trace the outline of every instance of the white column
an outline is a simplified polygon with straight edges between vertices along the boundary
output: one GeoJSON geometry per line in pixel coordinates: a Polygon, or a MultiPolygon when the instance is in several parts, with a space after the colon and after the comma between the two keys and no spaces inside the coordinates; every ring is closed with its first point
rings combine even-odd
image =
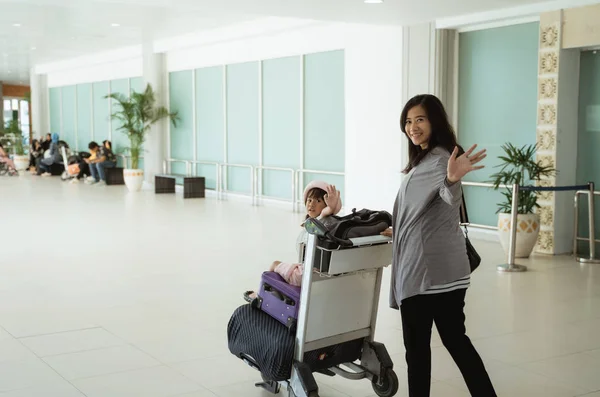
{"type": "Polygon", "coordinates": [[[407,153],[406,145],[399,126],[400,113],[403,105],[402,84],[402,29],[398,27],[384,27],[363,26],[350,29],[345,33],[349,43],[345,50],[345,87],[346,105],[345,120],[346,124],[345,193],[344,207],[347,211],[353,208],[373,208],[391,210],[401,181],[401,170],[405,164],[407,153]]]}
{"type": "Polygon", "coordinates": [[[403,32],[403,68],[402,72],[403,80],[403,102],[407,101],[415,95],[424,94],[433,94],[434,92],[432,75],[435,71],[433,57],[435,49],[435,44],[432,50],[432,40],[434,43],[434,28],[432,23],[426,23],[412,26],[404,27],[403,32]]]}
{"type": "Polygon", "coordinates": [[[50,132],[49,117],[49,99],[47,78],[47,74],[37,74],[31,70],[30,77],[31,101],[30,108],[32,123],[31,129],[32,133],[32,137],[37,138],[41,137],[50,132]]]}
{"type": "Polygon", "coordinates": [[[435,29],[435,23],[426,23],[403,28],[403,97],[405,102],[417,94],[432,94],[437,96],[443,103],[452,122],[456,123],[455,117],[457,64],[457,45],[458,35],[456,31],[435,29]]]}
{"type": "Polygon", "coordinates": [[[2,115],[2,119],[0,123],[0,132],[3,131],[4,127],[3,116],[4,109],[3,106],[3,85],[1,80],[0,83],[0,115],[2,115]]]}
{"type": "MultiPolygon", "coordinates": [[[[580,69],[580,53],[579,49],[560,50],[560,63],[558,79],[558,101],[556,140],[556,158],[554,166],[558,171],[555,177],[555,186],[561,186],[575,185],[577,181],[577,162],[572,160],[577,159],[578,143],[579,99],[580,69]]],[[[554,223],[554,255],[568,254],[572,252],[574,216],[573,207],[573,192],[555,192],[554,223]]],[[[583,196],[582,203],[587,197],[583,196]]]]}
{"type": "MultiPolygon", "coordinates": [[[[145,182],[153,184],[155,175],[162,173],[163,160],[169,156],[168,145],[168,130],[170,122],[165,118],[152,126],[146,138],[144,149],[144,166],[145,182]]],[[[156,94],[157,100],[156,106],[168,106],[168,74],[166,64],[166,56],[162,53],[154,53],[152,44],[150,42],[144,45],[143,54],[143,70],[144,88],[147,83],[151,85],[156,94]]]]}

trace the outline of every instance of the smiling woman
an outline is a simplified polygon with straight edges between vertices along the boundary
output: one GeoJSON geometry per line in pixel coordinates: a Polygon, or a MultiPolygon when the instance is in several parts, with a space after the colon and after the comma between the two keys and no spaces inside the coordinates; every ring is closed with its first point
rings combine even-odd
{"type": "Polygon", "coordinates": [[[431,329],[434,321],[445,346],[461,371],[472,396],[496,396],[483,362],[465,332],[463,309],[466,291],[470,284],[470,268],[463,234],[459,227],[459,210],[462,200],[461,179],[469,173],[482,168],[478,163],[485,158],[485,150],[473,154],[475,145],[462,154],[456,141],[456,137],[441,101],[433,95],[418,95],[407,102],[401,114],[401,128],[409,140],[409,163],[405,169],[406,177],[401,184],[394,207],[392,237],[394,242],[392,264],[392,283],[390,297],[390,307],[401,310],[402,325],[406,355],[410,396],[429,396],[431,384],[431,329]]]}

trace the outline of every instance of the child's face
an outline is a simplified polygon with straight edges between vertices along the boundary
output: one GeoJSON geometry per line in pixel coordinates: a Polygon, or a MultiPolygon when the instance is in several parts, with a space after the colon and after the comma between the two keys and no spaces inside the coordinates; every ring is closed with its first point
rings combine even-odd
{"type": "Polygon", "coordinates": [[[317,218],[326,207],[327,206],[325,202],[322,198],[309,197],[306,202],[306,211],[310,218],[317,218]]]}

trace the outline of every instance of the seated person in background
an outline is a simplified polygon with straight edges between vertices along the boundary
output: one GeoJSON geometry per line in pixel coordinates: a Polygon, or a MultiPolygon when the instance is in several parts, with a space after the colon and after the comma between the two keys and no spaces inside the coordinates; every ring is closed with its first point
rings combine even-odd
{"type": "Polygon", "coordinates": [[[37,169],[37,175],[47,176],[51,176],[51,166],[55,164],[62,164],[62,156],[60,152],[58,144],[59,140],[59,137],[57,133],[53,133],[51,137],[52,141],[50,145],[49,152],[49,156],[40,160],[37,169]]]}
{"type": "Polygon", "coordinates": [[[90,176],[90,169],[89,165],[88,160],[92,160],[95,159],[95,155],[88,152],[80,152],[77,156],[79,159],[79,171],[78,175],[71,179],[71,184],[79,183],[81,178],[85,176],[90,176]]]}
{"type": "Polygon", "coordinates": [[[52,142],[52,138],[50,133],[49,132],[43,140],[42,140],[41,144],[43,151],[44,152],[50,149],[50,146],[52,142]]]}
{"type": "Polygon", "coordinates": [[[0,163],[5,163],[8,167],[10,175],[14,175],[18,174],[14,163],[10,158],[8,154],[4,149],[1,143],[0,144],[0,163]]]}
{"type": "MultiPolygon", "coordinates": [[[[326,218],[338,214],[341,209],[342,205],[340,197],[340,193],[334,186],[322,181],[313,181],[306,186],[303,196],[306,208],[307,214],[305,219],[316,218],[322,221],[324,225],[330,227],[332,223],[326,218]]],[[[301,286],[303,270],[303,265],[299,263],[287,263],[276,261],[270,266],[269,271],[273,271],[281,275],[284,280],[291,285],[297,286],[301,286]]],[[[303,227],[297,241],[297,245],[298,253],[300,253],[301,247],[307,244],[308,234],[303,227]]],[[[255,291],[248,291],[244,293],[244,298],[247,302],[251,302],[256,296],[255,291]]]]}
{"type": "Polygon", "coordinates": [[[39,162],[43,157],[44,151],[40,142],[36,139],[34,139],[31,144],[30,151],[30,157],[29,170],[33,173],[35,173],[36,168],[39,162]]]}
{"type": "Polygon", "coordinates": [[[89,165],[91,177],[86,179],[86,183],[91,184],[106,185],[106,179],[105,168],[112,168],[116,166],[116,157],[112,151],[110,141],[105,140],[102,147],[95,142],[91,142],[88,146],[90,153],[95,154],[95,158],[91,160],[86,158],[86,161],[89,165]]]}

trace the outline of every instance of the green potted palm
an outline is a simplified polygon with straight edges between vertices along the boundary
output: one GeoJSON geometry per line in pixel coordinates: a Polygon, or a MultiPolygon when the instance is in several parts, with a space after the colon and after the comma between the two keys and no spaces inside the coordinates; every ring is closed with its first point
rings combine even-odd
{"type": "Polygon", "coordinates": [[[144,178],[144,171],[138,167],[140,155],[143,149],[143,144],[147,135],[154,124],[164,118],[169,118],[175,126],[178,118],[176,111],[172,113],[165,107],[156,105],[156,95],[150,84],[148,84],[142,93],[132,92],[129,97],[120,93],[113,93],[105,97],[110,98],[115,101],[114,105],[116,109],[111,116],[114,119],[120,121],[121,126],[117,128],[128,137],[129,145],[125,150],[129,152],[131,157],[131,168],[124,168],[124,180],[126,185],[130,191],[139,191],[142,186],[144,178]]]}
{"type": "Polygon", "coordinates": [[[13,160],[18,171],[27,170],[29,163],[29,158],[26,154],[23,142],[23,136],[17,120],[11,120],[6,123],[2,137],[3,143],[6,147],[9,154],[12,150],[13,156],[13,160]]]}
{"type": "MultiPolygon", "coordinates": [[[[538,145],[525,145],[521,147],[517,147],[510,143],[501,146],[505,154],[498,157],[502,162],[497,166],[501,170],[490,177],[495,190],[499,190],[501,185],[511,186],[517,182],[520,186],[530,185],[554,174],[555,170],[549,166],[544,166],[541,161],[535,161],[535,155],[538,145]]],[[[517,236],[515,244],[515,257],[522,258],[529,257],[537,241],[540,228],[540,217],[535,211],[540,207],[538,203],[538,192],[520,190],[518,195],[517,236]]],[[[500,242],[506,252],[508,251],[510,236],[512,205],[512,188],[508,187],[503,189],[502,193],[504,200],[498,204],[498,227],[500,242]]]]}

